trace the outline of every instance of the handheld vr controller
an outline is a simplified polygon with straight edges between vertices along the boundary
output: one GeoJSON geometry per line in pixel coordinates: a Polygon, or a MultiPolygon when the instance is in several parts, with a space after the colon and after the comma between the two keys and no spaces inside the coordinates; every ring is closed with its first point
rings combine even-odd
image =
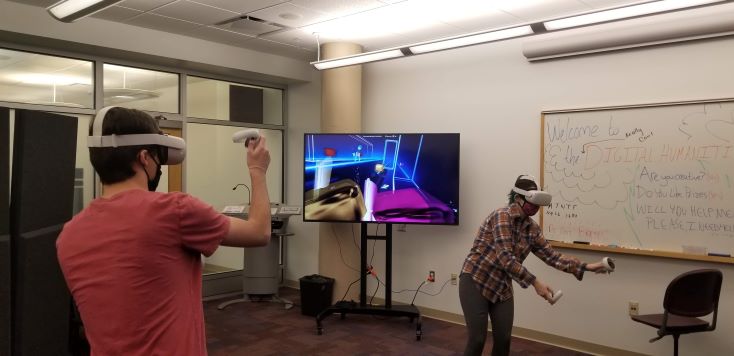
{"type": "Polygon", "coordinates": [[[245,129],[237,132],[233,134],[232,139],[234,143],[243,143],[247,147],[250,141],[255,141],[259,139],[260,135],[258,129],[245,129]]]}
{"type": "Polygon", "coordinates": [[[556,291],[551,295],[550,301],[549,299],[551,305],[554,305],[563,295],[562,291],[560,290],[556,291]]]}
{"type": "Polygon", "coordinates": [[[614,260],[608,257],[604,257],[602,260],[602,265],[604,266],[605,272],[610,273],[614,271],[615,267],[614,260]]]}

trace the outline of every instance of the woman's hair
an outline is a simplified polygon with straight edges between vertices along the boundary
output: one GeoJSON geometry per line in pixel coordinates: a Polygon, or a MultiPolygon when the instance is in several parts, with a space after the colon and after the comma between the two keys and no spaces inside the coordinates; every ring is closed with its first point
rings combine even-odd
{"type": "MultiPolygon", "coordinates": [[[[137,160],[137,156],[140,151],[145,149],[152,155],[160,158],[159,146],[151,145],[143,145],[141,146],[107,147],[95,147],[89,148],[91,162],[100,179],[103,184],[111,184],[121,182],[133,176],[135,172],[132,167],[133,163],[137,160]]],[[[102,129],[102,135],[113,135],[161,133],[158,124],[149,114],[139,110],[116,107],[109,110],[105,116],[102,129]]],[[[91,121],[88,135],[93,136],[94,120],[91,121]]]]}
{"type": "MultiPolygon", "coordinates": [[[[532,190],[537,190],[538,188],[536,183],[532,179],[522,178],[527,176],[521,174],[516,180],[514,187],[516,187],[527,191],[532,190]]],[[[515,197],[518,195],[524,199],[524,196],[512,190],[508,193],[508,204],[512,204],[515,200],[515,197]]]]}

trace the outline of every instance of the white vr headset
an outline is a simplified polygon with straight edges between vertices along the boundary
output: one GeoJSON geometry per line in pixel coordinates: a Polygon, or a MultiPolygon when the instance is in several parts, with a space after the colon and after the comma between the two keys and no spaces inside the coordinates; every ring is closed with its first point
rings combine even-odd
{"type": "Polygon", "coordinates": [[[156,145],[167,148],[167,156],[160,158],[166,162],[159,162],[163,165],[173,165],[181,163],[185,157],[185,141],[180,138],[167,135],[162,133],[158,134],[153,133],[149,134],[102,135],[103,122],[107,113],[111,109],[116,106],[110,106],[102,109],[96,114],[93,125],[92,136],[88,136],[87,146],[91,148],[133,146],[156,145]]]}
{"type": "MultiPolygon", "coordinates": [[[[552,199],[552,194],[539,190],[524,190],[517,187],[513,187],[512,190],[513,191],[524,196],[526,201],[539,206],[550,206],[552,199]]],[[[526,179],[530,180],[535,181],[532,177],[526,179]]],[[[519,179],[523,177],[522,175],[519,179]]]]}

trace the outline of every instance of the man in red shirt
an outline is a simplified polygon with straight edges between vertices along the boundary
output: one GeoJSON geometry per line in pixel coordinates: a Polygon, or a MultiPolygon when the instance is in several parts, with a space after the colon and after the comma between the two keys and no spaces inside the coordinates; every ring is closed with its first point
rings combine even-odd
{"type": "Polygon", "coordinates": [[[183,140],[163,135],[154,119],[142,111],[113,107],[100,110],[90,128],[90,159],[103,185],[103,194],[66,224],[57,241],[57,254],[65,278],[80,312],[93,355],[206,355],[206,342],[201,299],[202,272],[201,255],[210,256],[220,245],[246,247],[266,245],[270,239],[270,210],[265,175],[271,159],[263,137],[248,144],[247,160],[252,186],[252,201],[247,221],[224,216],[198,199],[183,193],[155,193],[161,174],[161,164],[178,164],[184,159],[185,145],[183,140]]]}

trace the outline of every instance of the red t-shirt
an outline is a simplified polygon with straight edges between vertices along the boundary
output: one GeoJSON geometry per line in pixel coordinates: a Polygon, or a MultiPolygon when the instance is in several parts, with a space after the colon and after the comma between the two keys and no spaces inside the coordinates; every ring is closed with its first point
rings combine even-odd
{"type": "Polygon", "coordinates": [[[57,241],[57,254],[65,279],[79,309],[93,355],[206,355],[206,344],[201,297],[202,271],[200,255],[211,256],[229,231],[229,219],[198,199],[184,193],[158,193],[141,190],[127,190],[108,199],[98,198],[65,225],[57,241]]]}

